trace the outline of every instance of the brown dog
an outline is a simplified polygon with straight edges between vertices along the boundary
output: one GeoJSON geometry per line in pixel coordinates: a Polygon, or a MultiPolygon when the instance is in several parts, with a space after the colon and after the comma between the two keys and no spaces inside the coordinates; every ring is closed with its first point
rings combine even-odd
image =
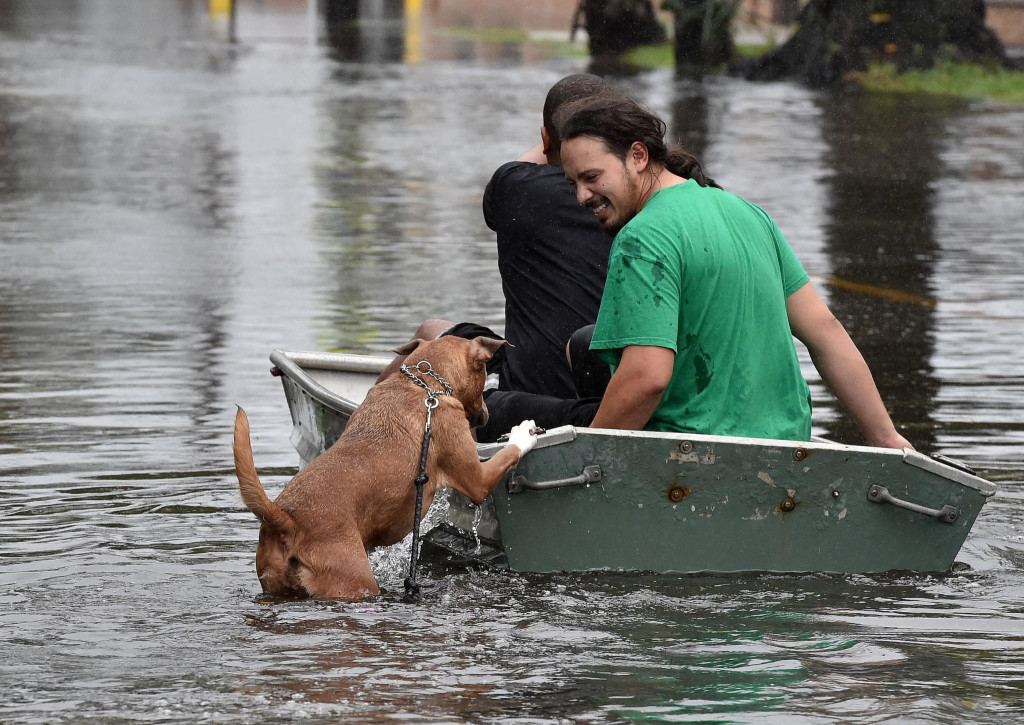
{"type": "MultiPolygon", "coordinates": [[[[274,502],[267,497],[254,468],[247,417],[240,407],[236,416],[233,447],[237,475],[244,503],[262,522],[256,556],[256,569],[264,591],[270,595],[354,599],[380,593],[366,554],[370,548],[397,543],[413,530],[416,486],[427,411],[427,391],[400,370],[371,388],[337,442],[294,477],[274,502]]],[[[537,441],[531,420],[513,428],[509,445],[481,464],[469,425],[485,423],[487,414],[482,395],[488,359],[506,342],[480,337],[473,340],[449,336],[429,341],[415,340],[394,351],[404,355],[410,368],[423,360],[452,387],[451,395],[440,395],[432,416],[422,512],[424,517],[439,487],[450,486],[477,503],[481,503],[500,479],[537,441]]],[[[422,374],[418,377],[433,390],[444,390],[436,378],[422,374]]]]}

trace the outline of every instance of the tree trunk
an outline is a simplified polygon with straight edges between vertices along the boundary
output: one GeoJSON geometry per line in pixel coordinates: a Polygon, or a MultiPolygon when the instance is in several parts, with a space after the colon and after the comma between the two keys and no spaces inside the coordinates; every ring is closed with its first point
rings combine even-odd
{"type": "Polygon", "coordinates": [[[969,61],[993,61],[1008,67],[1012,65],[1000,41],[984,23],[984,2],[980,0],[892,0],[877,2],[842,0],[812,0],[800,13],[798,30],[784,45],[760,58],[734,64],[734,71],[751,79],[762,80],[795,77],[814,87],[827,87],[842,83],[851,71],[866,70],[868,59],[883,58],[892,60],[899,71],[932,68],[946,46],[951,46],[969,61]]]}
{"type": "Polygon", "coordinates": [[[677,0],[677,8],[673,8],[674,14],[674,59],[676,67],[685,66],[697,66],[701,64],[701,40],[703,32],[703,10],[704,0],[677,0]]]}
{"type": "Polygon", "coordinates": [[[638,46],[662,43],[666,38],[665,30],[657,20],[651,0],[580,0],[574,32],[581,14],[588,34],[588,47],[592,58],[622,53],[638,46]]]}
{"type": "Polygon", "coordinates": [[[734,51],[731,34],[731,24],[739,4],[730,0],[666,0],[663,6],[674,14],[674,60],[677,71],[684,73],[698,73],[722,66],[732,58],[734,51]]]}

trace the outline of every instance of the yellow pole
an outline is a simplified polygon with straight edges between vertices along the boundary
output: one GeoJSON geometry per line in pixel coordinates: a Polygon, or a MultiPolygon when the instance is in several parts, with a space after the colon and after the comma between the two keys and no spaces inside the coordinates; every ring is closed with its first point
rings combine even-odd
{"type": "Polygon", "coordinates": [[[423,4],[422,0],[404,0],[404,13],[405,17],[404,28],[404,46],[403,61],[407,64],[418,64],[422,62],[422,18],[423,4]]]}
{"type": "Polygon", "coordinates": [[[235,0],[209,0],[209,15],[211,20],[211,24],[215,27],[222,28],[226,26],[227,37],[230,42],[235,42],[235,31],[236,5],[235,0]]]}

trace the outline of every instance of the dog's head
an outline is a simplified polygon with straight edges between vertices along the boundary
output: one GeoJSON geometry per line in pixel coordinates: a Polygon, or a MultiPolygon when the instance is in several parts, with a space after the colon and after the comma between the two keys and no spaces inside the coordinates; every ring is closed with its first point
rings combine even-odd
{"type": "Polygon", "coordinates": [[[292,548],[289,544],[295,533],[286,533],[266,525],[261,526],[256,555],[256,571],[264,591],[277,596],[293,598],[308,598],[308,592],[302,584],[298,574],[298,560],[291,556],[292,548]]]}
{"type": "MultiPolygon", "coordinates": [[[[469,339],[447,335],[437,339],[427,341],[415,339],[393,351],[400,355],[406,355],[404,363],[412,368],[421,361],[428,361],[435,372],[452,386],[452,396],[462,404],[471,427],[479,427],[487,422],[488,413],[482,396],[487,374],[486,365],[501,347],[509,344],[505,341],[484,337],[469,339]]],[[[432,383],[431,388],[436,389],[440,385],[432,383]]],[[[426,377],[425,382],[431,383],[430,379],[426,377]]]]}

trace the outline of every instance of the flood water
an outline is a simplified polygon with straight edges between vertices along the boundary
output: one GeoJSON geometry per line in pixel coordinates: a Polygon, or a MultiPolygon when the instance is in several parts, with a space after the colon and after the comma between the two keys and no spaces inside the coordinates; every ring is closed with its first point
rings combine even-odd
{"type": "MultiPolygon", "coordinates": [[[[819,94],[791,84],[756,85],[716,76],[695,84],[659,70],[616,78],[617,83],[662,114],[722,185],[767,208],[867,357],[896,421],[920,449],[960,458],[999,485],[968,538],[955,572],[947,575],[694,577],[609,574],[530,576],[466,570],[424,572],[425,602],[401,602],[402,561],[388,554],[374,559],[387,594],[369,603],[265,603],[253,564],[259,522],[240,504],[229,443],[235,403],[249,411],[256,461],[272,494],[297,470],[286,403],[267,357],[273,348],[381,353],[406,338],[421,318],[442,315],[501,327],[503,308],[492,235],[481,220],[481,192],[493,169],[537,143],[542,95],[559,76],[588,69],[585,57],[556,57],[545,45],[426,33],[431,17],[462,12],[452,0],[424,4],[387,2],[364,2],[365,21],[351,27],[301,2],[242,2],[237,21],[238,44],[228,43],[200,0],[0,0],[0,683],[0,721],[8,723],[101,722],[608,722],[1011,722],[1024,718],[1024,353],[1020,211],[1024,188],[1024,108],[975,102],[819,94]]],[[[856,435],[810,369],[816,433],[855,442],[856,435]]],[[[898,535],[866,547],[901,546],[898,535]]]]}

